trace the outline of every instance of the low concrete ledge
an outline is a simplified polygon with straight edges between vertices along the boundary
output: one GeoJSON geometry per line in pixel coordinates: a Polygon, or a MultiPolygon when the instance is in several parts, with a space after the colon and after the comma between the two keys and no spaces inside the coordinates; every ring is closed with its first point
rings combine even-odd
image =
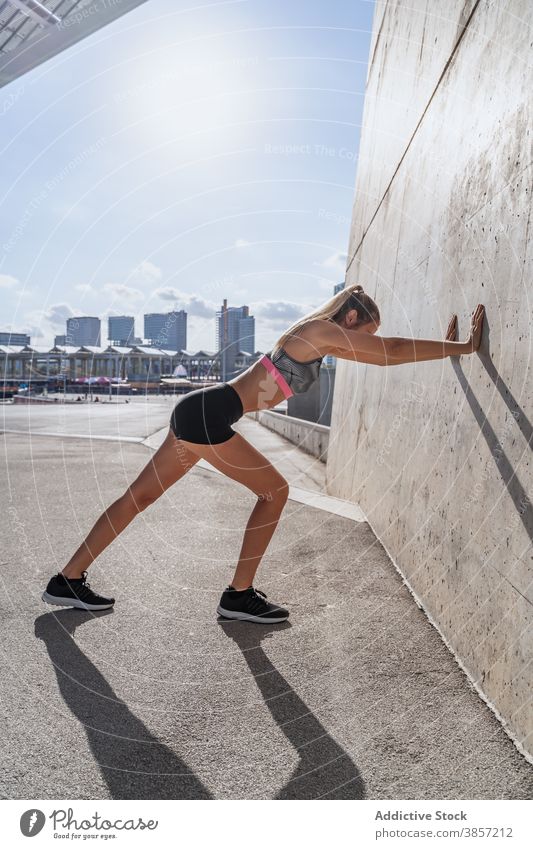
{"type": "Polygon", "coordinates": [[[327,462],[327,454],[330,430],[329,426],[322,425],[268,410],[247,413],[248,416],[256,420],[262,425],[284,437],[307,453],[319,459],[323,462],[327,462]]]}
{"type": "Polygon", "coordinates": [[[49,398],[45,396],[34,396],[18,395],[16,394],[12,396],[12,400],[14,404],[42,404],[65,403],[70,403],[63,399],[53,398],[49,398]]]}

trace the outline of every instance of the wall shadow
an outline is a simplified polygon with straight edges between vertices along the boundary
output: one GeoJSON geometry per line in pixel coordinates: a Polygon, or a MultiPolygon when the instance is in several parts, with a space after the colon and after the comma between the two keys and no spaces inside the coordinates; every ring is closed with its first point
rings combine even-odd
{"type": "Polygon", "coordinates": [[[494,384],[511,413],[516,423],[517,427],[521,432],[531,449],[533,449],[533,426],[526,415],[523,409],[516,400],[508,387],[504,382],[496,369],[490,356],[483,356],[479,359],[486,370],[488,375],[494,384]]]}
{"type": "Polygon", "coordinates": [[[285,630],[291,627],[289,623],[274,625],[252,624],[219,618],[219,623],[225,634],[234,641],[242,652],[258,687],[274,720],[298,754],[300,761],[292,776],[274,798],[279,799],[365,799],[365,785],[358,768],[349,755],[333,738],[274,666],[261,646],[261,642],[266,639],[276,630],[285,630]]]}
{"type": "Polygon", "coordinates": [[[35,635],[44,642],[54,668],[61,694],[67,706],[82,725],[96,763],[108,787],[111,799],[208,799],[213,798],[202,782],[173,751],[159,741],[117,695],[101,673],[80,649],[73,638],[76,628],[103,616],[112,614],[111,610],[91,613],[74,609],[40,615],[35,622],[35,635]]]}
{"type": "MultiPolygon", "coordinates": [[[[489,423],[484,412],[469,383],[459,361],[452,357],[450,361],[455,372],[456,376],[493,458],[495,464],[514,504],[517,511],[517,518],[521,521],[531,540],[533,540],[533,505],[510,462],[497,435],[489,423]]],[[[511,412],[516,411],[518,418],[513,415],[513,421],[520,429],[527,440],[529,451],[532,449],[533,430],[531,424],[498,374],[493,364],[487,365],[490,358],[486,355],[481,358],[484,366],[511,412]],[[510,406],[514,402],[514,409],[510,406]]]]}

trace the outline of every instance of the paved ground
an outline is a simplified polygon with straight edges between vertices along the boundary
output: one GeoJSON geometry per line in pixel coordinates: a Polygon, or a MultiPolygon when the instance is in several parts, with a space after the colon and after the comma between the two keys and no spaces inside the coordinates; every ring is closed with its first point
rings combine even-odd
{"type": "Polygon", "coordinates": [[[171,396],[128,398],[129,403],[125,403],[125,399],[105,400],[105,395],[100,395],[101,402],[74,403],[70,395],[68,403],[5,403],[0,405],[0,427],[36,433],[86,434],[95,437],[102,436],[120,438],[134,438],[141,439],[167,424],[175,401],[171,396]]]}
{"type": "MultiPolygon", "coordinates": [[[[437,634],[417,607],[368,525],[290,499],[255,584],[292,610],[289,623],[270,627],[219,622],[214,611],[221,591],[230,576],[254,496],[222,476],[198,466],[127,528],[90,569],[93,583],[117,596],[115,611],[94,615],[44,606],[39,596],[50,573],[61,567],[103,509],[118,496],[148,460],[151,450],[148,444],[34,435],[42,426],[33,407],[31,434],[4,433],[4,483],[0,495],[0,510],[8,522],[1,549],[0,616],[2,741],[0,792],[1,798],[401,798],[532,798],[533,772],[472,688],[437,634]]],[[[302,483],[306,466],[318,486],[321,470],[311,460],[253,422],[242,421],[248,437],[257,439],[302,483]]],[[[142,438],[165,423],[167,410],[138,408],[142,425],[130,418],[128,435],[142,438]]],[[[79,420],[65,428],[77,433],[79,420]]]]}

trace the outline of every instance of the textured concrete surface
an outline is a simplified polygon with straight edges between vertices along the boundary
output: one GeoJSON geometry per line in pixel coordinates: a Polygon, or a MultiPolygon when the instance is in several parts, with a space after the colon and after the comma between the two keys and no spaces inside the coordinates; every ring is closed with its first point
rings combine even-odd
{"type": "Polygon", "coordinates": [[[221,590],[231,575],[254,496],[227,478],[197,467],[138,517],[91,567],[90,579],[97,588],[117,595],[115,610],[95,615],[44,606],[39,596],[49,575],[62,565],[104,508],[117,497],[148,460],[151,449],[142,444],[4,433],[3,460],[8,482],[0,491],[0,509],[8,521],[2,544],[0,599],[1,716],[2,740],[0,791],[1,798],[252,798],[256,799],[335,798],[531,798],[533,774],[485,704],[481,701],[401,581],[367,523],[360,523],[289,500],[255,584],[291,610],[290,622],[269,627],[219,622],[215,610],[221,590]]]}
{"type": "Polygon", "coordinates": [[[382,318],[381,335],[443,339],[450,316],[457,312],[461,339],[467,339],[472,309],[483,302],[487,316],[482,347],[476,355],[383,368],[338,360],[327,473],[329,493],[358,502],[376,533],[488,702],[492,704],[519,744],[533,757],[532,658],[533,507],[531,337],[531,289],[533,245],[530,235],[532,170],[532,127],[531,4],[526,0],[495,2],[451,0],[443,10],[432,4],[376,4],[350,242],[347,281],[360,283],[379,303],[382,318]]]}

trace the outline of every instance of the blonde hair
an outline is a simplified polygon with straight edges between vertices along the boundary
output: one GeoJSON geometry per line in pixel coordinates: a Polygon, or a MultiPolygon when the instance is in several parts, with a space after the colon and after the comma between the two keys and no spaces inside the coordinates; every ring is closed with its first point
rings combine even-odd
{"type": "Polygon", "coordinates": [[[332,320],[340,320],[351,309],[356,309],[359,317],[358,326],[369,323],[371,321],[380,322],[380,316],[378,307],[371,297],[365,293],[362,286],[358,284],[353,284],[343,289],[317,309],[305,315],[290,326],[278,339],[272,349],[272,355],[276,354],[279,349],[283,348],[287,340],[298,333],[307,323],[315,319],[332,320]]]}

